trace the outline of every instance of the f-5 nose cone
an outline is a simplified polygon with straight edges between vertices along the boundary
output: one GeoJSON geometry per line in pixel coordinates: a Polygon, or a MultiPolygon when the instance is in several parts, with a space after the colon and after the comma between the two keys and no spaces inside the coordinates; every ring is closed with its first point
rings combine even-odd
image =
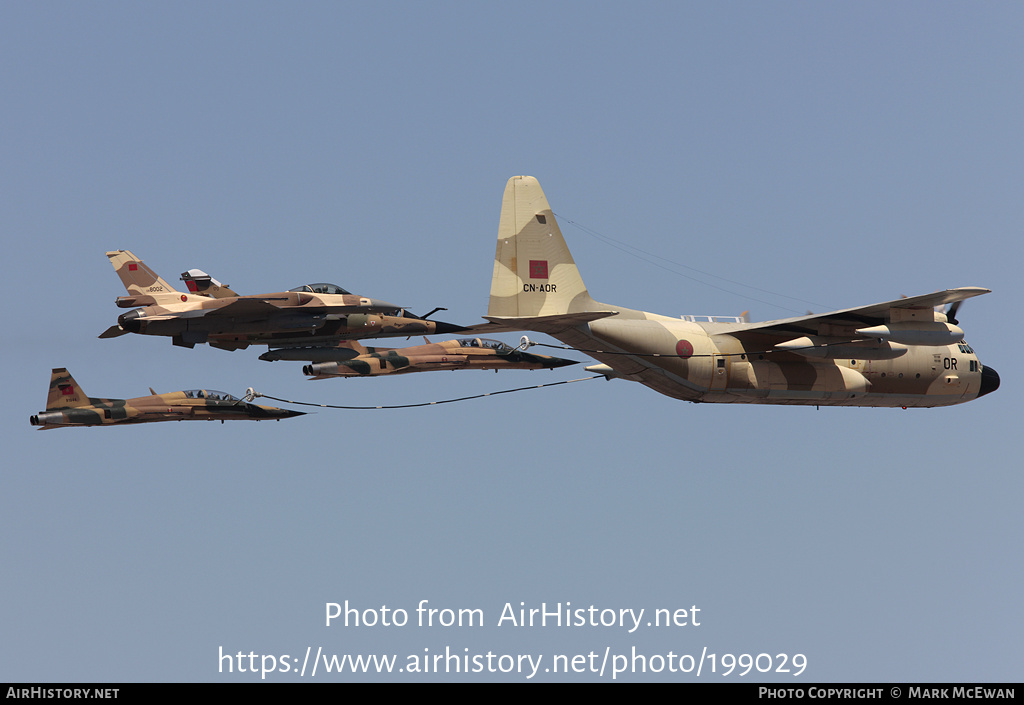
{"type": "Polygon", "coordinates": [[[979,397],[983,396],[998,389],[1000,382],[999,374],[991,367],[987,366],[983,366],[982,373],[980,390],[978,396],[979,397]]]}

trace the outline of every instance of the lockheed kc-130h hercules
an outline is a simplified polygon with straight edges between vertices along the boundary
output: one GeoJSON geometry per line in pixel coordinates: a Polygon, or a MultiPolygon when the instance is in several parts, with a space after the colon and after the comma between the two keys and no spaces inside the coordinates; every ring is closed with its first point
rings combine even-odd
{"type": "MultiPolygon", "coordinates": [[[[469,338],[400,348],[365,347],[357,343],[341,342],[330,357],[327,349],[310,352],[312,364],[303,367],[303,373],[313,379],[390,375],[437,370],[458,370],[467,369],[490,370],[521,369],[552,369],[578,363],[572,360],[529,353],[498,341],[480,338],[469,338]],[[342,355],[343,351],[351,354],[346,359],[342,355]]],[[[279,351],[271,351],[260,357],[266,359],[279,351]]],[[[298,352],[297,348],[286,352],[298,352]]]]}
{"type": "Polygon", "coordinates": [[[182,275],[190,291],[177,291],[128,250],[119,250],[106,253],[130,295],[116,299],[118,307],[134,309],[119,316],[117,323],[98,337],[107,338],[133,333],[171,337],[173,344],[190,348],[203,343],[226,350],[244,349],[252,344],[265,344],[271,347],[301,345],[333,344],[341,340],[460,332],[464,327],[414,316],[394,304],[352,294],[337,285],[325,283],[309,284],[285,292],[241,296],[199,270],[190,270],[182,275]]]}
{"type": "Polygon", "coordinates": [[[964,338],[955,316],[962,300],[990,292],[985,288],[965,287],[832,312],[764,322],[691,316],[671,317],[599,303],[590,297],[539,183],[534,177],[516,176],[508,181],[503,197],[487,319],[499,330],[527,330],[544,332],[602,362],[587,369],[607,376],[636,381],[671,397],[696,402],[783,404],[829,406],[932,407],[967,402],[996,390],[1000,378],[992,367],[983,366],[964,338]]]}
{"type": "Polygon", "coordinates": [[[66,368],[53,368],[51,375],[46,410],[30,417],[30,423],[41,430],[74,426],[94,426],[131,424],[166,421],[199,420],[276,420],[304,415],[300,412],[249,403],[222,392],[201,389],[157,394],[150,388],[151,396],[125,399],[88,398],[66,368]]]}

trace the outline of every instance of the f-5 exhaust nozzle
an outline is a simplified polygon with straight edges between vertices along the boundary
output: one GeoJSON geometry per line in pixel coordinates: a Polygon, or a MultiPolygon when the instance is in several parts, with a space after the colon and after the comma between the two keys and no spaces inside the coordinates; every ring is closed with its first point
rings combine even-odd
{"type": "Polygon", "coordinates": [[[63,414],[59,412],[42,412],[38,414],[30,416],[30,425],[35,426],[42,426],[58,424],[62,423],[64,419],[63,414]]]}

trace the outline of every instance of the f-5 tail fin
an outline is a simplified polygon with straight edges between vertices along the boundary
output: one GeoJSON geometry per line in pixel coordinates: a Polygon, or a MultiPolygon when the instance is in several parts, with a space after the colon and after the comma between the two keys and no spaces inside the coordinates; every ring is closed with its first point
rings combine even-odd
{"type": "Polygon", "coordinates": [[[65,367],[52,369],[46,407],[46,411],[85,406],[91,405],[89,399],[65,367]]]}
{"type": "Polygon", "coordinates": [[[526,176],[515,176],[508,180],[503,198],[488,311],[488,317],[521,319],[526,317],[549,316],[593,310],[593,304],[537,178],[526,176]]]}
{"type": "Polygon", "coordinates": [[[129,294],[133,296],[143,295],[152,297],[159,303],[162,299],[177,298],[184,293],[177,290],[160,277],[131,252],[126,250],[109,251],[106,254],[129,294]]]}

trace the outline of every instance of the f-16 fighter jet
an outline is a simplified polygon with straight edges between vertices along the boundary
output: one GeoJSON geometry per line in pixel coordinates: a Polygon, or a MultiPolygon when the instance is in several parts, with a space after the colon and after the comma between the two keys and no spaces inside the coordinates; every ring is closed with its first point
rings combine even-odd
{"type": "Polygon", "coordinates": [[[278,420],[305,414],[300,412],[249,403],[222,392],[201,389],[157,394],[150,388],[152,395],[124,400],[87,397],[78,384],[65,368],[52,369],[46,410],[30,417],[30,423],[42,430],[70,426],[90,426],[188,420],[278,420]]]}
{"type": "Polygon", "coordinates": [[[230,351],[254,344],[266,344],[273,347],[328,345],[344,340],[459,332],[463,327],[413,316],[395,304],[355,295],[334,284],[319,283],[300,286],[285,292],[240,296],[199,270],[191,270],[182,276],[191,291],[177,291],[129,251],[119,250],[106,253],[130,295],[116,298],[118,307],[134,309],[119,316],[117,323],[98,337],[107,338],[133,333],[171,337],[173,344],[191,348],[199,342],[230,351]]]}
{"type": "MultiPolygon", "coordinates": [[[[307,357],[292,357],[288,359],[312,359],[314,363],[303,367],[303,373],[314,379],[388,375],[437,370],[479,369],[483,370],[516,369],[551,369],[577,363],[576,361],[543,355],[531,354],[498,341],[479,338],[466,338],[397,349],[376,347],[365,347],[356,343],[342,343],[333,349],[308,350],[307,357]]],[[[260,357],[265,360],[284,359],[276,356],[282,351],[271,351],[260,357]]],[[[287,350],[288,355],[300,354],[303,349],[287,350]]]]}

